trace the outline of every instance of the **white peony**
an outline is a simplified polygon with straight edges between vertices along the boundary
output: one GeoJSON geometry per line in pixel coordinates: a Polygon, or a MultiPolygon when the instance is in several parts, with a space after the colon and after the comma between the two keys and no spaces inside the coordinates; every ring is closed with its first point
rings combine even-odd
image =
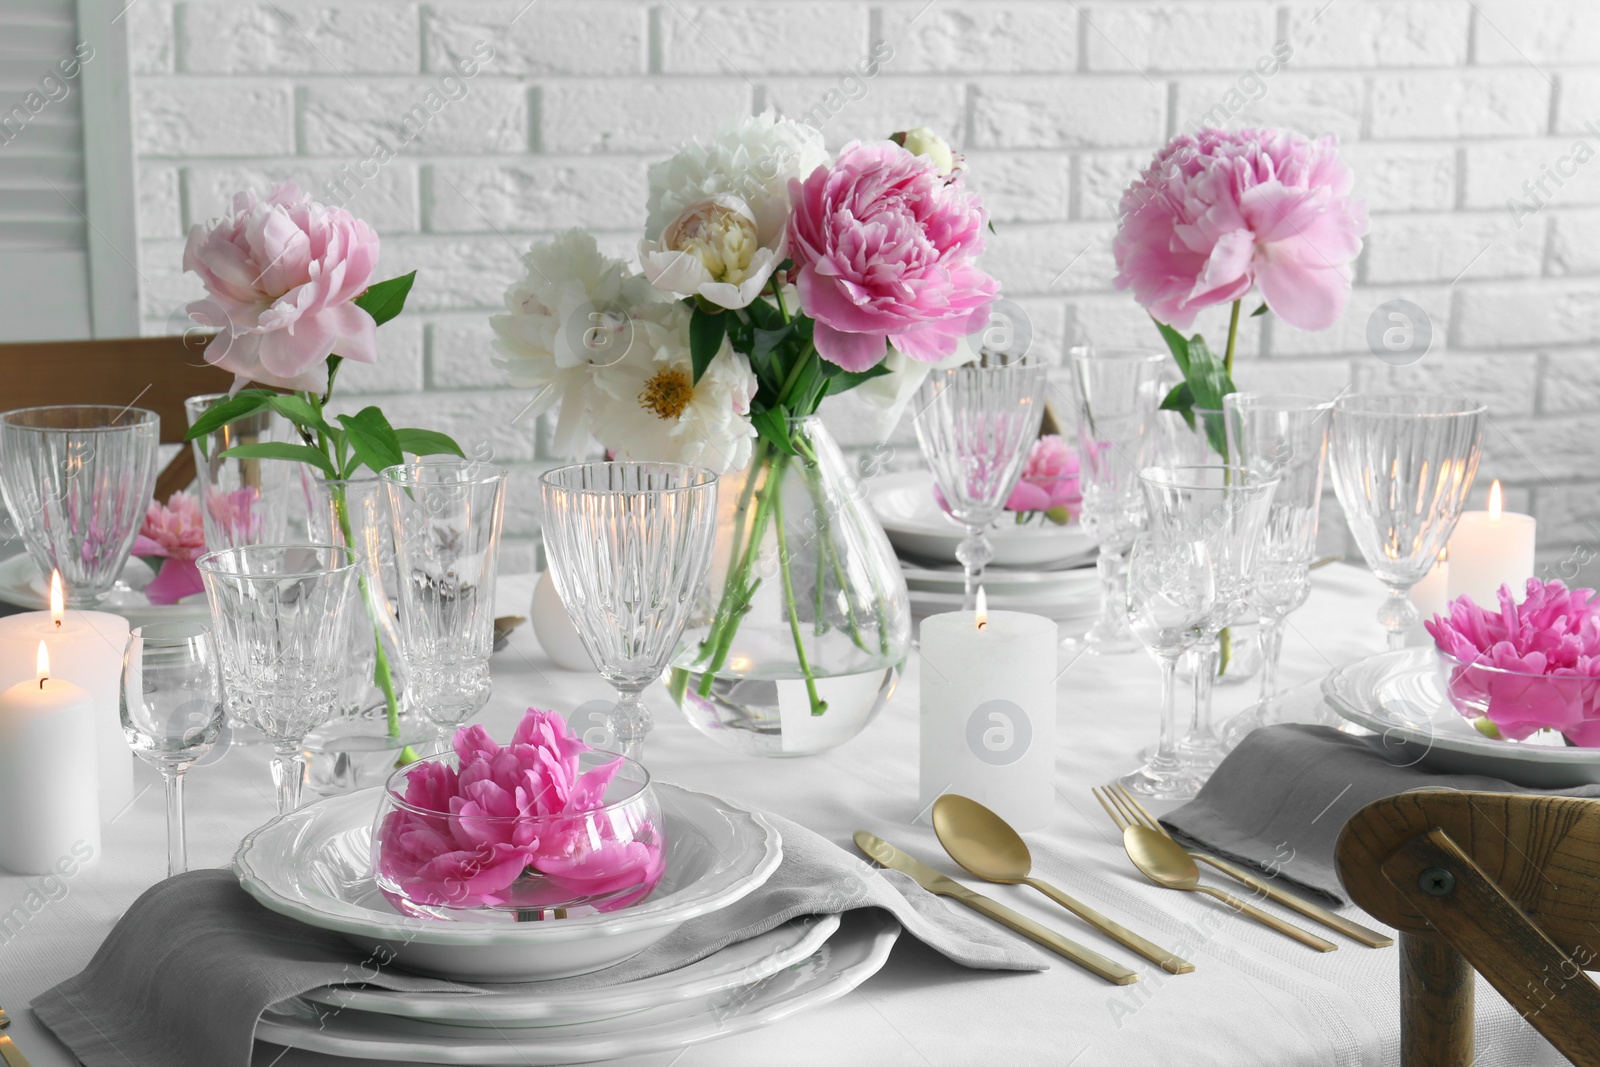
{"type": "Polygon", "coordinates": [[[748,413],[759,384],[744,355],[735,352],[726,341],[697,384],[693,380],[693,364],[688,341],[689,310],[683,304],[667,303],[641,310],[635,320],[634,343],[626,357],[605,376],[594,409],[594,435],[620,459],[672,461],[701,465],[720,472],[742,469],[749,462],[756,433],[748,413]]]}
{"type": "Polygon", "coordinates": [[[631,272],[626,262],[602,255],[592,235],[573,229],[535,246],[523,257],[529,274],[506,290],[507,313],[493,316],[495,363],[505,369],[513,386],[541,390],[528,409],[535,415],[559,406],[553,444],[559,454],[576,455],[585,441],[585,418],[595,402],[597,386],[627,355],[636,338],[635,314],[641,307],[664,304],[664,298],[643,278],[631,272]]]}
{"type": "Polygon", "coordinates": [[[786,257],[790,178],[802,178],[827,161],[820,132],[809,126],[778,118],[770,111],[725,122],[710,144],[690,143],[672,157],[651,167],[646,232],[639,251],[644,273],[658,289],[682,297],[698,295],[724,308],[744,308],[760,293],[774,269],[786,257]]]}

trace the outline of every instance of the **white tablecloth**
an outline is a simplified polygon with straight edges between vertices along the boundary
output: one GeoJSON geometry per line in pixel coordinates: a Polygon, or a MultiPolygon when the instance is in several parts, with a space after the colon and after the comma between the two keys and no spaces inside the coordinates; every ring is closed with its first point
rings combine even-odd
{"type": "MultiPolygon", "coordinates": [[[[1026,975],[969,972],[904,937],[883,972],[831,1005],[760,1030],[629,1063],[652,1067],[767,1064],[1167,1064],[1283,1067],[1302,1064],[1377,1065],[1399,1061],[1396,951],[1368,949],[1333,934],[1340,950],[1323,955],[1227,913],[1204,897],[1161,890],[1137,876],[1089,789],[1129,769],[1133,752],[1154,737],[1158,685],[1155,664],[1142,655],[1078,659],[1060,678],[1056,815],[1050,831],[1029,835],[1037,873],[1197,963],[1196,973],[1172,978],[1093,933],[1030,889],[986,886],[982,892],[1139,967],[1141,983],[1115,988],[1058,959],[1048,972],[1026,975]]],[[[864,734],[831,753],[803,760],[770,760],[726,754],[690,729],[658,687],[646,695],[657,719],[646,760],[658,778],[712,791],[795,819],[848,848],[853,830],[865,827],[972,884],[943,854],[927,824],[917,825],[917,667],[914,658],[898,693],[864,734]]],[[[82,968],[128,903],[165,874],[163,795],[158,783],[141,768],[142,794],[105,832],[103,856],[65,881],[0,876],[0,1001],[15,1019],[11,1032],[36,1067],[61,1067],[75,1061],[24,1008],[35,995],[82,968]]],[[[1311,601],[1291,619],[1283,661],[1284,685],[1313,681],[1331,667],[1378,650],[1382,640],[1373,616],[1382,591],[1365,571],[1338,565],[1317,572],[1311,601]]],[[[191,772],[188,790],[189,859],[192,867],[227,865],[242,835],[274,814],[267,769],[236,749],[218,763],[191,772]]],[[[494,661],[495,693],[481,720],[500,738],[528,704],[567,710],[610,693],[600,678],[556,670],[524,626],[494,661]]],[[[1480,980],[1478,1000],[1479,1067],[1564,1062],[1480,980]]],[[[258,1066],[355,1063],[258,1045],[258,1066]]],[[[504,581],[499,612],[526,614],[532,580],[504,581]]],[[[1254,685],[1218,689],[1219,717],[1243,706],[1254,693],[1254,685]]]]}

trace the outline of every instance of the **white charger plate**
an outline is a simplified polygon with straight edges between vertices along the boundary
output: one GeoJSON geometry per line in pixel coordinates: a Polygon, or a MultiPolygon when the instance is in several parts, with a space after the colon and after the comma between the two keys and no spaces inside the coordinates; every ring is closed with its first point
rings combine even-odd
{"type": "Polygon", "coordinates": [[[266,907],[309,925],[338,932],[358,946],[419,973],[476,982],[538,981],[590,972],[630,958],[692,918],[723,908],[760,887],[781,862],[781,836],[763,816],[702,793],[659,783],[655,787],[663,814],[668,853],[666,868],[658,887],[643,901],[621,910],[534,923],[446,921],[407,918],[397,913],[377,889],[370,872],[370,836],[381,787],[323,799],[275,819],[244,837],[232,864],[244,890],[266,907]]]}
{"type": "Polygon", "coordinates": [[[1408,765],[1422,763],[1442,772],[1492,776],[1533,788],[1553,789],[1600,783],[1600,749],[1540,743],[1531,739],[1519,743],[1488,738],[1479,732],[1450,702],[1440,673],[1437,651],[1429,646],[1381,653],[1331,671],[1321,684],[1325,699],[1342,718],[1373,733],[1368,740],[1392,762],[1408,765]]]}
{"type": "Polygon", "coordinates": [[[731,944],[705,958],[677,970],[616,986],[593,989],[552,991],[523,988],[489,992],[435,993],[395,991],[347,986],[320,988],[302,996],[306,1000],[323,1006],[460,1026],[513,1028],[563,1026],[604,1020],[673,1004],[683,1006],[685,1015],[699,1011],[704,1000],[730,989],[751,985],[815,953],[840,926],[839,915],[804,915],[757,936],[731,944]]]}
{"type": "MultiPolygon", "coordinates": [[[[933,479],[929,471],[913,471],[879,476],[866,482],[867,499],[896,550],[926,559],[956,561],[955,550],[966,534],[963,527],[941,511],[932,495],[933,479]]],[[[1018,526],[1005,515],[989,532],[989,540],[995,554],[991,564],[1002,567],[1040,567],[1081,559],[1088,562],[1098,549],[1079,524],[1064,526],[1032,523],[1018,526]]]]}
{"type": "Polygon", "coordinates": [[[437,1063],[524,1067],[587,1062],[671,1050],[768,1025],[803,1010],[839,999],[881,969],[902,927],[880,909],[862,909],[844,915],[839,931],[811,955],[755,983],[725,991],[690,1016],[677,1015],[675,1006],[650,1009],[616,1019],[555,1027],[513,1029],[491,1032],[349,1011],[321,1015],[308,1006],[292,1014],[265,1013],[257,1026],[256,1038],[277,1045],[361,1059],[408,1063],[437,1063]]]}
{"type": "MultiPolygon", "coordinates": [[[[188,621],[208,621],[210,617],[208,602],[202,592],[171,605],[153,605],[143,592],[155,575],[149,565],[136,557],[129,557],[120,578],[132,591],[114,592],[95,609],[122,616],[134,627],[161,622],[188,621]]],[[[0,562],[0,601],[31,610],[48,610],[48,580],[41,577],[31,557],[24,553],[0,562]]]]}

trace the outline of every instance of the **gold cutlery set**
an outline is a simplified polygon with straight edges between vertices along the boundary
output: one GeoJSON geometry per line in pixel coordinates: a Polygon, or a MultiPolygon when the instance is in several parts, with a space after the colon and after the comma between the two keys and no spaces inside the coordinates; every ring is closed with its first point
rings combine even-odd
{"type": "MultiPolygon", "coordinates": [[[[1260,895],[1372,948],[1391,946],[1393,939],[1290,892],[1274,882],[1211,855],[1186,851],[1132,795],[1115,783],[1092,792],[1123,835],[1124,848],[1136,868],[1151,881],[1166,888],[1201,893],[1213,897],[1232,910],[1318,951],[1333,951],[1339,946],[1219,889],[1200,883],[1198,860],[1260,895]]],[[[1113,940],[1173,974],[1192,973],[1194,965],[1110,919],[1047,882],[1031,876],[1032,862],[1026,843],[1010,825],[983,805],[963,796],[948,793],[938,799],[931,810],[935,832],[950,857],[976,877],[992,883],[1031,886],[1113,940]]],[[[956,900],[1114,984],[1136,983],[1140,974],[976,892],[862,829],[853,836],[858,848],[882,866],[906,873],[930,892],[956,900]]]]}
{"type": "Polygon", "coordinates": [[[17,1047],[6,1031],[11,1021],[3,1008],[0,1008],[0,1062],[7,1067],[30,1067],[30,1063],[17,1047]]]}

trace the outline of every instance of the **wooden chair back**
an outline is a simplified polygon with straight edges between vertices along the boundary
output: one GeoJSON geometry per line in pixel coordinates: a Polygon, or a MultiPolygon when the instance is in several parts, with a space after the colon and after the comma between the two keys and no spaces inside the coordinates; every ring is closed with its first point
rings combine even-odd
{"type": "MultiPolygon", "coordinates": [[[[210,336],[194,333],[181,336],[75,341],[0,343],[0,410],[56,404],[123,405],[151,410],[160,417],[160,442],[168,444],[182,441],[188,426],[184,402],[190,396],[227,391],[232,386],[233,374],[207,364],[202,356],[210,336]]],[[[163,500],[192,481],[196,473],[192,449],[185,446],[157,478],[156,497],[163,500]]]]}
{"type": "Polygon", "coordinates": [[[1473,1061],[1473,969],[1484,976],[1534,1027],[1575,1064],[1600,1064],[1600,989],[1583,971],[1600,965],[1600,801],[1577,798],[1426,790],[1384,798],[1359,810],[1343,828],[1335,851],[1339,875],[1352,900],[1376,918],[1400,931],[1402,1063],[1405,1067],[1468,1067],[1473,1061]]]}

